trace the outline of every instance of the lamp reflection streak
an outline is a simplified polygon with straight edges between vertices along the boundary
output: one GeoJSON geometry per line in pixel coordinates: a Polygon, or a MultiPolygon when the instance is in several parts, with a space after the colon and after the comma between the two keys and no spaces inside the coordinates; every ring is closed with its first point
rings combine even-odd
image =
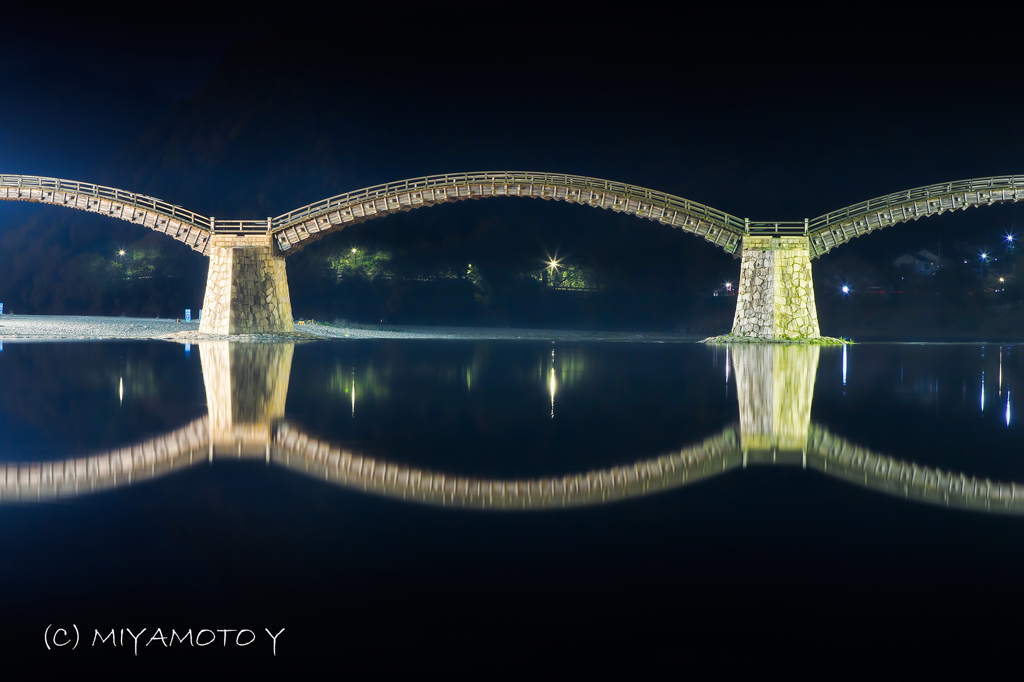
{"type": "Polygon", "coordinates": [[[730,375],[730,368],[731,364],[730,359],[730,350],[728,346],[726,348],[725,369],[725,373],[726,395],[728,395],[728,387],[730,375]]]}
{"type": "Polygon", "coordinates": [[[847,384],[847,344],[843,344],[842,349],[842,385],[845,387],[847,384]]]}
{"type": "Polygon", "coordinates": [[[551,405],[551,410],[550,415],[553,420],[554,416],[554,400],[557,386],[554,363],[555,365],[555,353],[553,349],[551,352],[551,365],[549,371],[548,383],[551,405]]]}

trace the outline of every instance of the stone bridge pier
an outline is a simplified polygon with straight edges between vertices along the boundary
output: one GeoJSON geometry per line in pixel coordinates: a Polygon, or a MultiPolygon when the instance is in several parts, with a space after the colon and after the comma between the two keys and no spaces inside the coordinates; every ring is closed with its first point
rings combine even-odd
{"type": "Polygon", "coordinates": [[[790,453],[790,458],[799,463],[806,452],[813,395],[820,350],[816,345],[779,344],[763,345],[738,344],[731,346],[733,367],[735,371],[740,418],[740,447],[754,461],[769,461],[775,463],[779,454],[790,453]]]}
{"type": "Polygon", "coordinates": [[[732,332],[733,336],[752,337],[768,340],[807,339],[820,338],[820,334],[813,291],[808,236],[756,236],[748,235],[743,238],[741,268],[734,321],[732,332]]]}
{"type": "Polygon", "coordinates": [[[208,252],[210,259],[207,283],[199,331],[205,333],[225,335],[292,332],[294,327],[284,258],[275,252],[277,248],[270,235],[216,235],[211,237],[208,252]]]}
{"type": "Polygon", "coordinates": [[[294,343],[237,343],[226,341],[199,341],[200,356],[209,412],[210,456],[255,457],[269,457],[274,425],[284,417],[291,365],[294,349],[294,343]]]}

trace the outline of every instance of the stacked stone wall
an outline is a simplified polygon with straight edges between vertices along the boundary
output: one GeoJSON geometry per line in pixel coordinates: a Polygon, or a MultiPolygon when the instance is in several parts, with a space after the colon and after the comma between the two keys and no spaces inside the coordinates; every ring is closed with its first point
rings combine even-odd
{"type": "Polygon", "coordinates": [[[295,331],[293,321],[284,259],[275,254],[271,238],[259,236],[236,237],[216,236],[210,248],[210,264],[200,328],[201,332],[216,334],[251,334],[295,331]]]}
{"type": "Polygon", "coordinates": [[[820,337],[813,290],[808,238],[801,236],[766,237],[760,236],[746,236],[743,241],[741,270],[737,296],[737,304],[732,332],[734,336],[756,337],[768,340],[807,339],[820,337]]]}

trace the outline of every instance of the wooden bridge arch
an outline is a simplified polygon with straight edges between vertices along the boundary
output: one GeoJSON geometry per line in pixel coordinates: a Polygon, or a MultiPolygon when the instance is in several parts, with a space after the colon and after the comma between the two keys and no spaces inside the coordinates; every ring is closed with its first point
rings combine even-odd
{"type": "Polygon", "coordinates": [[[1012,175],[962,180],[925,186],[879,197],[824,214],[807,222],[807,233],[811,258],[815,258],[852,239],[891,225],[962,209],[1024,200],[1024,175],[1012,175]]]}
{"type": "Polygon", "coordinates": [[[744,221],[732,215],[681,197],[633,185],[583,176],[523,171],[486,171],[428,176],[379,185],[335,196],[294,210],[272,219],[271,231],[281,252],[288,253],[343,227],[398,212],[459,200],[515,196],[576,203],[626,213],[681,229],[701,237],[730,253],[736,253],[743,234],[744,221]]]}
{"type": "Polygon", "coordinates": [[[144,226],[167,235],[206,255],[215,223],[213,219],[153,197],[95,184],[47,177],[18,175],[0,175],[0,200],[21,201],[49,204],[82,210],[123,220],[144,226]]]}

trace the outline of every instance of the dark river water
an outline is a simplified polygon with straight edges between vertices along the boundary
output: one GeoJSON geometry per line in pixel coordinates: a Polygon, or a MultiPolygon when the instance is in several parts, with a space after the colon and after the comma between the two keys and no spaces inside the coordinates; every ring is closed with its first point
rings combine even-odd
{"type": "Polygon", "coordinates": [[[288,344],[129,342],[6,343],[0,352],[0,632],[4,655],[47,663],[138,662],[256,666],[330,659],[345,669],[395,665],[455,667],[622,657],[656,661],[729,653],[890,650],[974,653],[1016,642],[1024,596],[1024,436],[1017,392],[1024,391],[1024,360],[1019,345],[861,344],[843,348],[706,346],[690,344],[410,341],[377,340],[288,344]]]}

